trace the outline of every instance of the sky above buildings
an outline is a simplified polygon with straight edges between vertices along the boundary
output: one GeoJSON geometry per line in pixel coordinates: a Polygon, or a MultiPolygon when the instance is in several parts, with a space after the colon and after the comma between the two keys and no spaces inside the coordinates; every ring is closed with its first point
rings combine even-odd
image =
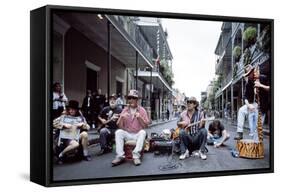
{"type": "Polygon", "coordinates": [[[173,87],[178,89],[186,94],[186,96],[194,96],[200,101],[202,91],[206,91],[206,89],[211,80],[215,77],[215,65],[216,57],[214,53],[219,37],[221,30],[222,22],[204,21],[191,20],[173,19],[162,19],[162,24],[164,29],[167,29],[168,33],[168,41],[173,57],[172,67],[174,74],[174,79],[175,83],[173,87]]]}

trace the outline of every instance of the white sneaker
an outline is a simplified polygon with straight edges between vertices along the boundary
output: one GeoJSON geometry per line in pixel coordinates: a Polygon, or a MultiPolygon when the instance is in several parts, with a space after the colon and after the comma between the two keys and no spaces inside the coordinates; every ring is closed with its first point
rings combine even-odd
{"type": "Polygon", "coordinates": [[[182,160],[183,160],[188,157],[189,157],[189,151],[187,149],[185,153],[180,155],[179,159],[182,160]]]}
{"type": "Polygon", "coordinates": [[[199,155],[202,160],[206,160],[207,159],[207,155],[202,152],[201,151],[200,149],[199,154],[199,155]]]}

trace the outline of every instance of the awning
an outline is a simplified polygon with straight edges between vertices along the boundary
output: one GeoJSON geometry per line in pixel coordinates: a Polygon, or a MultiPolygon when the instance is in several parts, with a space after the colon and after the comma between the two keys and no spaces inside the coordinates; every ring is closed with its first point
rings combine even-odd
{"type": "Polygon", "coordinates": [[[228,88],[232,83],[232,79],[231,81],[226,84],[228,85],[226,85],[221,89],[216,92],[215,98],[219,97],[223,92],[226,88],[228,88]]]}
{"type": "Polygon", "coordinates": [[[87,38],[102,48],[107,52],[107,25],[108,19],[112,25],[111,30],[111,54],[116,58],[122,62],[126,67],[131,68],[135,68],[136,58],[136,50],[139,54],[138,65],[140,67],[153,67],[152,62],[150,62],[148,58],[143,54],[141,50],[136,43],[127,33],[124,29],[115,22],[113,16],[105,16],[102,20],[96,15],[98,14],[86,13],[62,12],[61,15],[58,11],[56,14],[65,21],[78,31],[85,35],[87,38]]]}

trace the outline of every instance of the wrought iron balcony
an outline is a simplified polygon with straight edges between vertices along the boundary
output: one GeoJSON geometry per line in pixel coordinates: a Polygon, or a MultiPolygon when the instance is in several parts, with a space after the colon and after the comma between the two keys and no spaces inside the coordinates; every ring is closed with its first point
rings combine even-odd
{"type": "Polygon", "coordinates": [[[151,63],[153,63],[153,59],[152,61],[153,55],[153,50],[152,48],[147,41],[137,25],[133,22],[138,19],[136,17],[122,16],[114,16],[114,17],[120,25],[136,43],[139,47],[143,53],[151,63]]]}

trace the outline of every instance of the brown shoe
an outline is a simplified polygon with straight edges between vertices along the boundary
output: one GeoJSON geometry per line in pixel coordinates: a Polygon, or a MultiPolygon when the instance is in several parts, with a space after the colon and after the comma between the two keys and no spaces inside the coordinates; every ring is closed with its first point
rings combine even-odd
{"type": "Polygon", "coordinates": [[[141,160],[138,158],[137,158],[133,159],[133,161],[135,166],[139,166],[141,164],[141,160]]]}
{"type": "Polygon", "coordinates": [[[119,165],[124,162],[125,158],[123,157],[116,157],[112,162],[112,166],[116,166],[119,165]]]}
{"type": "Polygon", "coordinates": [[[243,133],[241,132],[237,132],[237,134],[234,138],[234,140],[239,140],[243,139],[243,133]]]}

